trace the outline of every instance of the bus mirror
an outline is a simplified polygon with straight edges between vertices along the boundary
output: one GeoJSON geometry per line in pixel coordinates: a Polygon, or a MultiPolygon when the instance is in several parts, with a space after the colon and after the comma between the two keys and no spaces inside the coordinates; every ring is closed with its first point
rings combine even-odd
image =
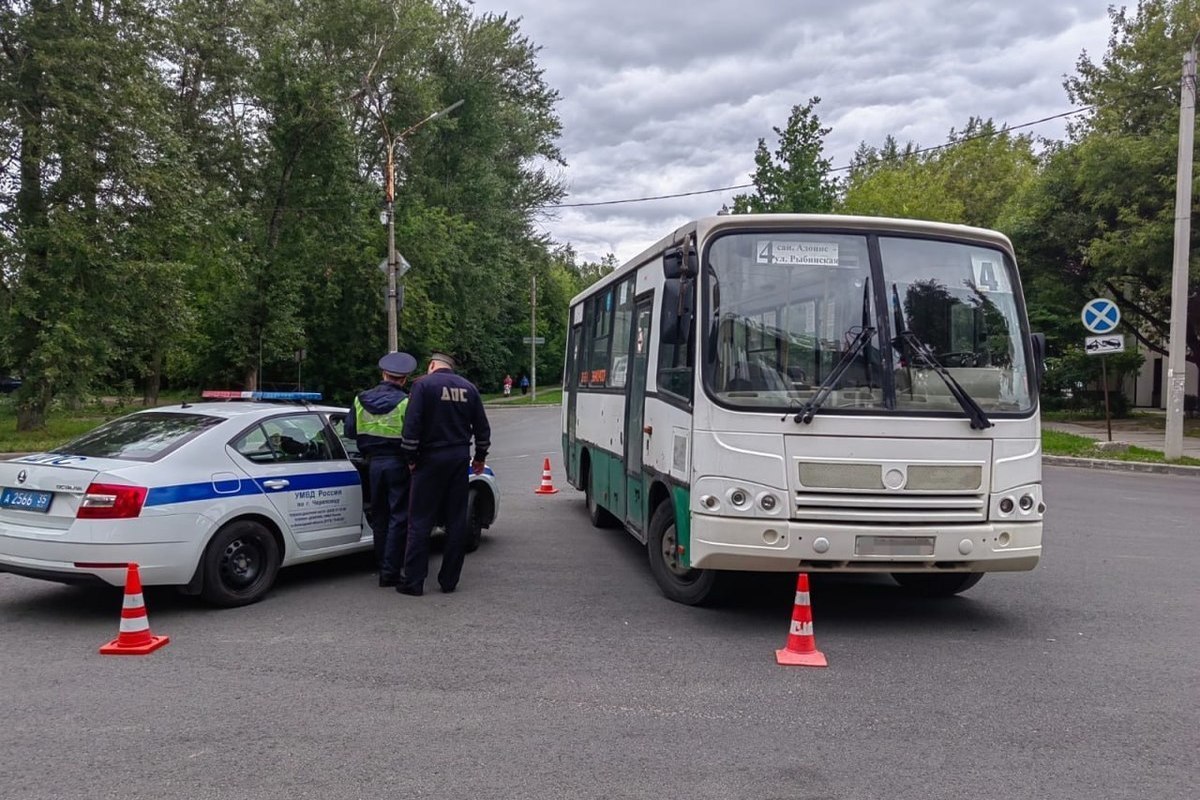
{"type": "Polygon", "coordinates": [[[1039,391],[1042,384],[1045,371],[1045,362],[1047,347],[1046,336],[1042,333],[1033,333],[1031,336],[1036,380],[1039,391]]]}
{"type": "Polygon", "coordinates": [[[673,247],[666,250],[663,255],[663,267],[664,277],[669,280],[678,279],[684,274],[696,274],[698,267],[698,260],[695,251],[689,248],[687,254],[687,263],[685,268],[684,261],[684,251],[682,247],[673,247]]]}
{"type": "Polygon", "coordinates": [[[694,285],[691,281],[686,282],[679,278],[665,280],[662,294],[661,323],[660,339],[663,343],[671,345],[687,343],[693,317],[693,289],[694,285]]]}

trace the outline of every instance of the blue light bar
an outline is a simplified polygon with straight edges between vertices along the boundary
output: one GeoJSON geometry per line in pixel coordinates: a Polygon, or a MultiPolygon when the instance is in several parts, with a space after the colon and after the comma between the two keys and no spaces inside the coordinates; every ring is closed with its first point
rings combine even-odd
{"type": "Polygon", "coordinates": [[[201,393],[203,398],[211,399],[270,400],[295,401],[322,401],[322,394],[318,392],[251,391],[205,390],[201,393]]]}

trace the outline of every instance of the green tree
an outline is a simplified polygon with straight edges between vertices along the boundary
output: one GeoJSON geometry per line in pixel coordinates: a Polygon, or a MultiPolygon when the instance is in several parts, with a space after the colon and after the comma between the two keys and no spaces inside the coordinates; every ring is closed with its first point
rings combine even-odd
{"type": "Polygon", "coordinates": [[[775,152],[769,151],[765,139],[759,138],[755,154],[754,191],[747,195],[739,195],[734,198],[734,213],[822,213],[832,211],[838,190],[837,180],[830,176],[831,161],[824,156],[824,138],[831,132],[830,128],[822,127],[815,109],[821,98],[813,97],[806,104],[793,106],[785,129],[772,128],[779,140],[775,152]]]}
{"type": "Polygon", "coordinates": [[[994,228],[1020,191],[1036,179],[1038,163],[1031,138],[1013,135],[990,120],[971,117],[962,131],[950,129],[948,145],[922,153],[911,141],[902,150],[890,135],[879,149],[862,144],[856,153],[838,210],[847,213],[926,219],[994,228]]]}
{"type": "MultiPolygon", "coordinates": [[[[1021,213],[1014,215],[1014,229],[1023,245],[1037,252],[1042,285],[1074,287],[1072,317],[1089,294],[1108,293],[1122,306],[1129,332],[1154,352],[1164,353],[1168,328],[1175,210],[1174,203],[1179,97],[1178,88],[1181,59],[1200,24],[1200,4],[1194,0],[1141,0],[1135,10],[1110,9],[1111,33],[1107,51],[1097,63],[1084,52],[1077,62],[1077,73],[1065,82],[1071,101],[1094,109],[1071,128],[1071,141],[1059,152],[1053,153],[1037,186],[1031,189],[1021,213]]],[[[1188,360],[1200,366],[1200,273],[1193,258],[1189,294],[1194,308],[1187,332],[1188,360]]],[[[1198,238],[1193,230],[1192,252],[1198,238]]]]}
{"type": "Polygon", "coordinates": [[[14,159],[4,159],[0,207],[3,217],[6,296],[5,350],[26,381],[17,396],[18,428],[25,430],[42,426],[54,396],[81,397],[114,356],[114,311],[98,300],[108,294],[122,254],[122,240],[165,184],[179,182],[178,173],[163,167],[172,152],[155,65],[157,58],[156,19],[143,3],[119,0],[96,3],[35,1],[5,4],[0,11],[0,104],[4,118],[3,133],[14,159]]]}

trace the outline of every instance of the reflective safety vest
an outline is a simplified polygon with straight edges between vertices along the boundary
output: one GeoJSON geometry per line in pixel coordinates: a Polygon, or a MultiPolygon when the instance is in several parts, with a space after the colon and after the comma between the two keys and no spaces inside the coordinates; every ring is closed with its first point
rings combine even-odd
{"type": "Polygon", "coordinates": [[[357,397],[354,401],[356,420],[356,430],[358,434],[366,434],[382,438],[399,440],[402,436],[405,415],[409,397],[404,398],[393,410],[384,414],[373,414],[365,409],[357,397]]]}

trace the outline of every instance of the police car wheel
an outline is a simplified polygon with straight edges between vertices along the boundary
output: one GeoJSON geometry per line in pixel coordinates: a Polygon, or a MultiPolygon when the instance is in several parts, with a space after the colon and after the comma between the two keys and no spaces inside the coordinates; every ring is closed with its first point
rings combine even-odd
{"type": "Polygon", "coordinates": [[[477,550],[481,542],[483,527],[480,517],[478,497],[479,490],[471,489],[468,496],[466,516],[467,520],[467,533],[466,552],[473,552],[477,550]]]}
{"type": "Polygon", "coordinates": [[[983,573],[974,573],[964,572],[960,573],[926,574],[914,573],[892,573],[893,579],[909,593],[923,597],[949,597],[960,593],[974,586],[983,577],[983,573]]]}
{"type": "Polygon", "coordinates": [[[669,500],[659,504],[652,515],[647,538],[647,548],[651,572],[664,595],[673,601],[689,605],[704,605],[713,603],[720,599],[722,586],[719,573],[713,570],[689,568],[681,557],[676,532],[676,525],[673,505],[669,500]]]}
{"type": "Polygon", "coordinates": [[[228,524],[216,533],[205,550],[204,561],[203,598],[214,605],[230,607],[252,603],[260,599],[273,583],[279,569],[280,557],[278,545],[269,531],[262,524],[249,520],[239,520],[228,524]]]}

